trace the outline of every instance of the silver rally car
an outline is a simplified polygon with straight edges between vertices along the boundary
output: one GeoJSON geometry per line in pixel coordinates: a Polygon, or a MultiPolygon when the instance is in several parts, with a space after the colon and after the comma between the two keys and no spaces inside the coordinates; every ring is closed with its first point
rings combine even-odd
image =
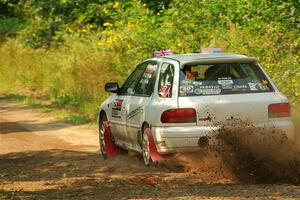
{"type": "Polygon", "coordinates": [[[284,134],[287,138],[293,139],[295,130],[290,114],[290,106],[287,99],[276,87],[268,75],[255,58],[248,57],[243,55],[222,53],[195,53],[191,54],[178,54],[154,57],[139,64],[120,88],[116,82],[105,84],[105,91],[115,93],[102,103],[99,114],[99,133],[101,153],[105,158],[116,151],[111,148],[120,148],[137,151],[142,154],[145,164],[158,160],[160,155],[183,151],[193,151],[202,146],[213,144],[214,139],[223,125],[236,120],[245,121],[247,125],[240,123],[235,124],[235,128],[246,128],[251,122],[251,128],[275,128],[284,134]]]}

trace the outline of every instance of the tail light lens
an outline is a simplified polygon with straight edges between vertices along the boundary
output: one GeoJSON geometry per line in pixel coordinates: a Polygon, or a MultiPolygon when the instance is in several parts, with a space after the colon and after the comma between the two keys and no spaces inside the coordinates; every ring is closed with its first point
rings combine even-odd
{"type": "Polygon", "coordinates": [[[289,103],[280,103],[276,104],[270,104],[268,108],[269,116],[269,118],[273,118],[290,117],[291,115],[290,107],[289,103]]]}
{"type": "Polygon", "coordinates": [[[164,111],[161,117],[161,122],[164,123],[189,123],[196,122],[196,113],[195,109],[191,108],[181,108],[179,109],[172,109],[164,111]]]}

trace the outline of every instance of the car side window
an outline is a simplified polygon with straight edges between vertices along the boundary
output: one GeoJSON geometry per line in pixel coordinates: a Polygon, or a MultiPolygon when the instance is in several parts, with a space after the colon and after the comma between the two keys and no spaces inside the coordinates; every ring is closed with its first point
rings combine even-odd
{"type": "Polygon", "coordinates": [[[139,64],[136,68],[130,75],[124,83],[121,88],[119,94],[122,95],[131,95],[135,94],[135,88],[137,84],[144,72],[148,64],[148,62],[144,62],[144,63],[139,64]]]}
{"type": "Polygon", "coordinates": [[[152,61],[147,63],[147,66],[135,87],[135,91],[134,95],[141,96],[150,96],[153,92],[153,91],[155,84],[156,77],[158,65],[156,62],[155,62],[152,61]]]}
{"type": "Polygon", "coordinates": [[[170,64],[166,63],[163,63],[160,70],[160,74],[158,86],[158,93],[159,97],[166,98],[171,98],[172,96],[172,89],[174,77],[174,66],[170,64]]]}

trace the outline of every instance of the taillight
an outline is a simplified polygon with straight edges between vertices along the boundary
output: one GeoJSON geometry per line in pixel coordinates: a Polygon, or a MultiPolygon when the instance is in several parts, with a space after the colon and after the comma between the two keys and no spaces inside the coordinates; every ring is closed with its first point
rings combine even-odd
{"type": "Polygon", "coordinates": [[[164,111],[161,117],[161,122],[164,123],[187,123],[196,122],[196,113],[195,109],[191,108],[181,108],[179,109],[172,109],[164,111]]]}
{"type": "Polygon", "coordinates": [[[290,117],[291,115],[290,107],[289,103],[278,103],[276,104],[270,104],[268,108],[269,116],[269,118],[275,118],[286,117],[290,117]]]}

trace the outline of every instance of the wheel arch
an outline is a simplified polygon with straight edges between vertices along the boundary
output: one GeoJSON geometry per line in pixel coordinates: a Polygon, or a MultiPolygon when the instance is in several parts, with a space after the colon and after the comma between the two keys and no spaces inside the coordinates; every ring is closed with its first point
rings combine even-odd
{"type": "Polygon", "coordinates": [[[102,109],[99,113],[98,122],[99,125],[101,119],[102,119],[103,116],[106,116],[107,118],[107,115],[105,111],[103,110],[102,109]]]}

